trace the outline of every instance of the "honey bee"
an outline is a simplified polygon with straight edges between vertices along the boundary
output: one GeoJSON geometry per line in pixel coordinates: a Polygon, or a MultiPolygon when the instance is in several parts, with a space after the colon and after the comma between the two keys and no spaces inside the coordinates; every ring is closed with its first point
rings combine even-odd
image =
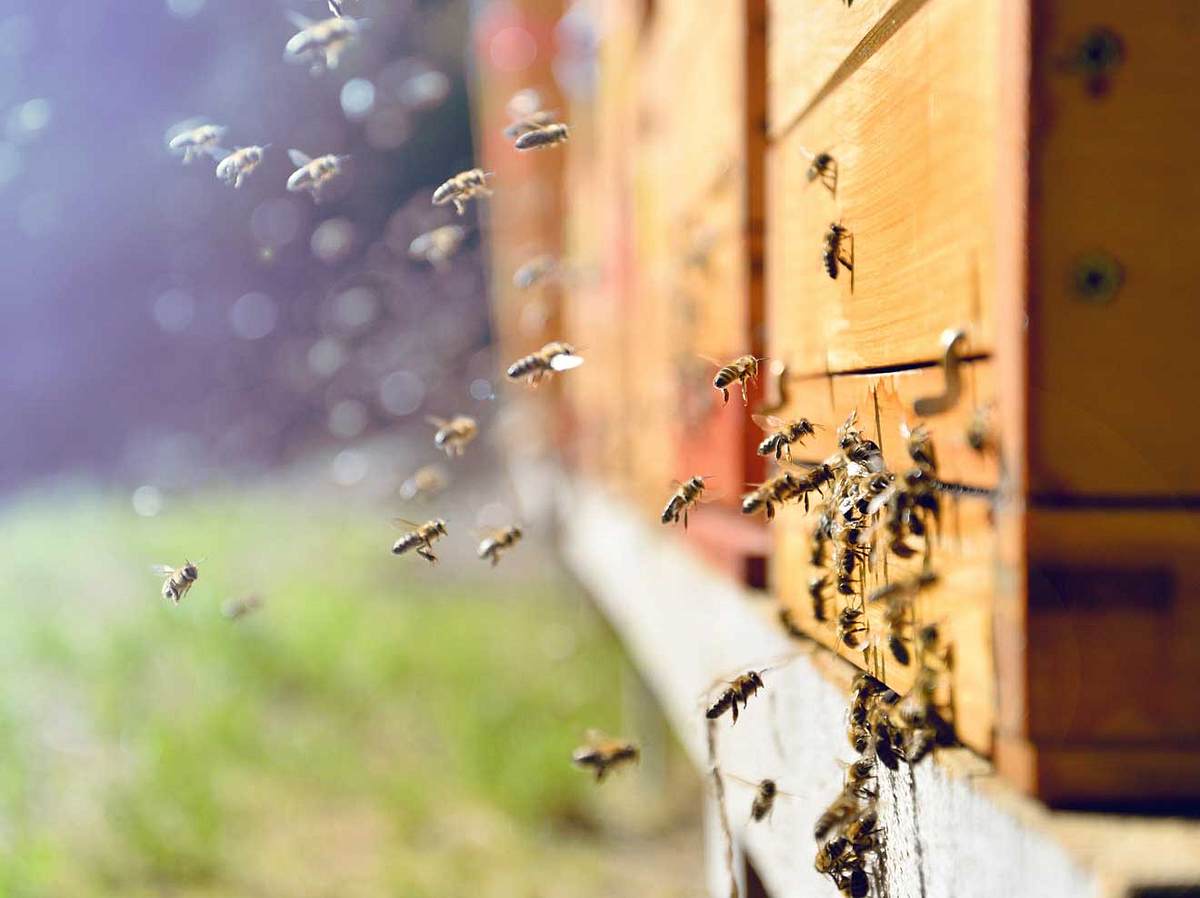
{"type": "Polygon", "coordinates": [[[826,564],[829,552],[829,548],[832,538],[832,520],[827,513],[822,512],[815,525],[810,540],[810,565],[822,569],[826,564]]]}
{"type": "Polygon", "coordinates": [[[814,863],[814,867],[819,874],[826,875],[831,875],[841,867],[846,852],[849,846],[848,840],[843,837],[839,836],[820,844],[814,863]]]}
{"type": "Polygon", "coordinates": [[[432,550],[433,543],[447,534],[446,524],[444,520],[440,519],[431,520],[421,524],[399,518],[397,524],[413,528],[398,539],[394,544],[392,550],[393,554],[400,555],[414,549],[418,555],[432,564],[436,564],[438,559],[432,550]]]}
{"type": "Polygon", "coordinates": [[[401,498],[409,500],[432,497],[445,489],[448,484],[448,476],[443,468],[437,465],[427,465],[417,470],[403,482],[399,490],[401,498]]]}
{"type": "Polygon", "coordinates": [[[827,604],[829,599],[828,592],[831,585],[830,577],[826,574],[810,578],[808,586],[809,595],[812,601],[813,616],[816,621],[823,622],[828,621],[827,604]]]}
{"type": "Polygon", "coordinates": [[[173,152],[183,152],[183,163],[188,164],[204,154],[219,159],[224,151],[219,144],[228,129],[222,126],[210,124],[200,124],[174,134],[168,141],[168,148],[173,152]]]}
{"type": "Polygon", "coordinates": [[[811,163],[806,172],[806,180],[811,183],[819,178],[830,192],[835,192],[837,179],[837,163],[833,156],[826,151],[813,155],[811,163]]]}
{"type": "Polygon", "coordinates": [[[434,416],[427,416],[426,421],[437,428],[434,437],[435,446],[443,451],[449,456],[455,457],[464,455],[466,446],[477,437],[478,427],[476,420],[468,416],[458,415],[449,420],[444,419],[434,416]]]}
{"type": "Polygon", "coordinates": [[[706,718],[711,720],[719,718],[727,711],[732,711],[732,720],[735,725],[739,716],[738,701],[744,709],[749,698],[765,687],[761,678],[761,672],[749,671],[733,680],[706,712],[706,718]]]}
{"type": "Polygon", "coordinates": [[[841,893],[849,898],[867,898],[870,888],[869,881],[864,868],[862,860],[855,855],[851,855],[838,874],[834,876],[835,885],[841,893]]]}
{"type": "Polygon", "coordinates": [[[512,282],[517,289],[526,290],[533,287],[547,278],[554,273],[556,266],[555,258],[547,254],[541,254],[529,260],[520,266],[513,275],[512,282]]]}
{"type": "Polygon", "coordinates": [[[556,124],[554,112],[543,110],[537,110],[517,118],[504,129],[504,137],[515,141],[524,135],[556,124]]]}
{"type": "Polygon", "coordinates": [[[444,267],[449,259],[455,255],[465,238],[466,230],[458,225],[445,225],[420,234],[411,241],[408,251],[410,258],[424,261],[440,269],[444,267]]]}
{"type": "Polygon", "coordinates": [[[478,550],[478,558],[489,560],[493,568],[499,563],[502,554],[517,544],[522,538],[523,532],[521,527],[514,525],[498,529],[481,541],[478,550]]]}
{"type": "Polygon", "coordinates": [[[492,192],[485,181],[494,174],[477,168],[462,172],[445,181],[433,192],[432,201],[434,205],[453,204],[457,213],[462,216],[465,212],[465,202],[477,196],[490,196],[492,192]]]}
{"type": "Polygon", "coordinates": [[[152,565],[152,573],[165,578],[162,588],[162,596],[177,605],[187,593],[198,578],[198,570],[197,565],[185,559],[185,564],[177,569],[167,565],[152,565]]]}
{"type": "Polygon", "coordinates": [[[775,506],[799,495],[799,476],[789,471],[783,471],[757,486],[742,497],[741,510],[743,514],[754,514],[761,510],[765,512],[767,520],[773,520],[775,513],[775,506]]]}
{"type": "Polygon", "coordinates": [[[757,380],[760,362],[765,361],[752,355],[744,355],[723,366],[715,360],[705,358],[712,364],[717,365],[719,369],[713,380],[713,386],[722,393],[726,404],[729,400],[729,386],[736,382],[740,384],[744,404],[748,405],[747,387],[750,381],[757,380]]]}
{"type": "Polygon", "coordinates": [[[228,599],[221,605],[221,613],[227,620],[238,620],[260,609],[263,604],[262,598],[255,593],[242,597],[228,599]]]}
{"type": "Polygon", "coordinates": [[[820,464],[811,468],[807,474],[796,476],[793,484],[795,492],[793,498],[803,497],[806,514],[809,510],[809,494],[814,491],[823,494],[823,487],[835,479],[835,472],[829,464],[820,464]]]}
{"type": "Polygon", "coordinates": [[[814,826],[814,837],[818,842],[822,841],[834,830],[843,826],[859,809],[859,803],[853,796],[843,791],[825,810],[818,818],[814,826]]]}
{"type": "Polygon", "coordinates": [[[971,449],[981,454],[988,452],[994,453],[997,447],[994,429],[991,419],[991,409],[987,406],[982,406],[974,409],[966,430],[966,440],[971,449]]]}
{"type": "Polygon", "coordinates": [[[824,237],[824,247],[822,255],[822,262],[826,272],[830,278],[836,279],[838,275],[838,264],[843,265],[848,271],[853,271],[852,252],[849,260],[843,253],[843,242],[849,235],[849,231],[839,223],[831,223],[824,237]]]}
{"type": "Polygon", "coordinates": [[[868,727],[871,733],[872,744],[876,759],[891,771],[897,770],[904,753],[904,735],[900,728],[896,726],[883,703],[877,701],[871,708],[868,715],[868,727]]]}
{"type": "Polygon", "coordinates": [[[216,170],[216,176],[227,184],[231,185],[236,189],[240,189],[245,180],[258,166],[262,161],[269,145],[261,146],[254,145],[236,149],[231,152],[222,151],[216,156],[219,160],[216,170]]]}
{"type": "Polygon", "coordinates": [[[569,129],[567,125],[559,123],[555,123],[527,130],[517,137],[514,144],[516,149],[523,150],[548,147],[568,140],[569,129]]]}
{"type": "Polygon", "coordinates": [[[919,468],[928,473],[933,474],[937,468],[936,454],[928,428],[924,424],[910,429],[907,424],[902,424],[901,429],[902,436],[906,441],[906,447],[910,457],[919,468]]]}
{"type": "Polygon", "coordinates": [[[344,52],[358,37],[368,24],[367,19],[357,20],[335,12],[333,17],[316,21],[295,12],[289,12],[289,16],[298,31],[286,44],[284,57],[289,61],[309,63],[312,74],[319,74],[327,69],[332,70],[336,69],[344,52]]]}
{"type": "Polygon", "coordinates": [[[594,769],[596,782],[601,782],[610,769],[639,759],[639,748],[633,742],[610,737],[597,730],[589,730],[585,737],[586,745],[576,749],[571,758],[576,766],[594,769]]]}
{"type": "Polygon", "coordinates": [[[868,598],[869,602],[887,601],[883,619],[888,628],[888,649],[899,664],[906,666],[911,662],[911,656],[906,645],[911,641],[908,637],[908,613],[916,594],[938,580],[935,573],[923,572],[917,576],[893,581],[873,591],[868,598]]]}
{"type": "Polygon", "coordinates": [[[863,622],[863,610],[847,605],[839,614],[837,620],[837,637],[842,644],[851,649],[857,649],[863,646],[862,634],[867,632],[867,628],[863,622]]]}
{"type": "Polygon", "coordinates": [[[297,168],[287,180],[287,190],[291,192],[308,191],[316,203],[321,202],[324,191],[330,183],[342,174],[345,163],[349,161],[350,157],[327,154],[314,159],[296,149],[290,149],[288,153],[290,160],[297,168]]]}
{"type": "Polygon", "coordinates": [[[507,370],[507,377],[511,380],[518,380],[525,376],[529,384],[535,385],[544,377],[556,372],[571,370],[583,364],[583,358],[577,354],[573,346],[564,342],[556,341],[547,344],[536,352],[517,360],[507,370]]]}
{"type": "Polygon", "coordinates": [[[804,632],[796,623],[794,619],[792,609],[785,607],[778,609],[778,615],[780,623],[788,635],[799,638],[807,636],[804,632]]]}
{"type": "Polygon", "coordinates": [[[757,454],[761,456],[774,455],[778,461],[785,452],[790,460],[792,445],[803,445],[803,439],[815,433],[815,426],[807,417],[789,421],[772,415],[753,414],[751,420],[769,435],[758,445],[757,454]]]}
{"type": "Polygon", "coordinates": [[[693,476],[683,483],[672,481],[676,489],[670,498],[661,515],[661,522],[665,524],[678,523],[682,514],[685,532],[688,525],[688,511],[699,503],[706,488],[706,476],[693,476]]]}
{"type": "Polygon", "coordinates": [[[733,779],[755,790],[755,794],[751,807],[751,821],[760,822],[772,814],[777,796],[789,794],[779,790],[777,784],[773,779],[765,778],[757,782],[734,775],[730,775],[733,779]]]}
{"type": "Polygon", "coordinates": [[[851,795],[861,799],[869,799],[875,796],[874,790],[870,789],[870,784],[875,777],[874,758],[861,758],[847,766],[844,778],[844,794],[851,795]]]}
{"type": "Polygon", "coordinates": [[[846,825],[844,835],[856,853],[862,853],[875,847],[875,838],[878,822],[877,812],[872,807],[868,807],[846,825]]]}

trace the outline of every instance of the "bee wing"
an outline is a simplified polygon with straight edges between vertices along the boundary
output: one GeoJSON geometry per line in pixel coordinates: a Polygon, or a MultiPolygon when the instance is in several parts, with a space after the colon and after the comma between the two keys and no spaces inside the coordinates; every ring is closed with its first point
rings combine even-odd
{"type": "Polygon", "coordinates": [[[169,577],[175,573],[175,569],[173,566],[164,564],[155,564],[150,566],[150,571],[155,575],[161,577],[169,577]]]}
{"type": "Polygon", "coordinates": [[[293,10],[287,10],[285,13],[287,17],[296,28],[301,31],[308,29],[315,23],[313,19],[293,10]]]}
{"type": "Polygon", "coordinates": [[[550,367],[555,371],[567,371],[578,367],[584,363],[584,357],[577,355],[560,355],[554,356],[550,363],[550,367]]]}
{"type": "Polygon", "coordinates": [[[293,148],[288,150],[288,155],[291,162],[299,168],[303,168],[312,162],[312,158],[308,156],[305,153],[293,148]]]}
{"type": "Polygon", "coordinates": [[[584,740],[587,745],[592,748],[599,748],[614,740],[602,730],[595,728],[589,728],[585,733],[584,740]]]}
{"type": "Polygon", "coordinates": [[[752,414],[751,418],[756,425],[764,431],[768,432],[783,428],[788,422],[774,415],[752,414]]]}
{"type": "Polygon", "coordinates": [[[402,517],[394,517],[392,520],[393,525],[403,528],[405,527],[413,529],[418,529],[421,525],[418,523],[402,517]]]}
{"type": "Polygon", "coordinates": [[[718,368],[724,367],[725,363],[704,354],[697,354],[697,357],[718,368]]]}
{"type": "Polygon", "coordinates": [[[448,420],[432,415],[427,415],[426,420],[428,423],[440,429],[447,426],[450,422],[448,420]]]}
{"type": "Polygon", "coordinates": [[[722,771],[722,774],[726,777],[734,781],[753,789],[757,790],[759,787],[759,781],[755,781],[737,774],[722,771]]]}

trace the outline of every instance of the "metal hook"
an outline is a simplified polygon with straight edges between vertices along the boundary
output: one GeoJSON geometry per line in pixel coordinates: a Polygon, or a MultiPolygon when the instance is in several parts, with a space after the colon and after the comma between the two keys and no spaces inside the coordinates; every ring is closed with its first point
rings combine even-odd
{"type": "Polygon", "coordinates": [[[922,418],[943,413],[957,405],[961,392],[962,382],[960,369],[961,359],[960,349],[966,338],[965,331],[957,329],[946,329],[940,337],[944,352],[943,362],[945,389],[942,395],[918,398],[913,405],[914,412],[922,418]]]}
{"type": "Polygon", "coordinates": [[[775,414],[787,406],[789,404],[787,366],[780,358],[771,361],[767,371],[768,379],[768,384],[774,384],[773,390],[765,391],[768,398],[765,404],[759,407],[758,412],[762,414],[775,414]]]}

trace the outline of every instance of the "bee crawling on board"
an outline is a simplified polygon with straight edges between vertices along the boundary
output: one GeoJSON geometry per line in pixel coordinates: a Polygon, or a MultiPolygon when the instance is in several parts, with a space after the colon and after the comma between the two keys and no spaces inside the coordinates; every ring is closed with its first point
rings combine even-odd
{"type": "Polygon", "coordinates": [[[748,396],[747,391],[749,382],[757,380],[760,363],[767,360],[750,355],[743,355],[724,365],[720,362],[714,359],[702,356],[707,362],[718,367],[718,371],[713,380],[713,387],[722,393],[726,404],[730,398],[729,389],[732,384],[739,383],[744,403],[748,406],[748,396]]]}
{"type": "Polygon", "coordinates": [[[329,184],[343,173],[345,165],[351,157],[328,154],[313,159],[297,149],[289,149],[288,154],[291,162],[298,167],[289,178],[286,185],[289,192],[308,191],[316,203],[320,203],[329,184]]]}
{"type": "Polygon", "coordinates": [[[489,560],[493,568],[498,564],[502,555],[517,544],[523,538],[523,529],[515,524],[501,528],[495,529],[482,539],[478,548],[478,558],[489,560]]]}
{"type": "Polygon", "coordinates": [[[261,609],[264,603],[263,599],[257,594],[249,594],[244,596],[231,598],[222,603],[221,610],[222,616],[228,620],[234,621],[239,620],[261,609]]]}
{"type": "Polygon", "coordinates": [[[437,429],[434,436],[434,443],[437,448],[443,450],[448,456],[457,457],[464,455],[466,446],[475,439],[478,433],[478,424],[474,418],[462,415],[458,415],[448,420],[433,416],[427,416],[426,420],[437,429]]]}
{"type": "Polygon", "coordinates": [[[594,769],[596,782],[601,782],[607,774],[609,770],[639,760],[640,751],[637,745],[630,741],[610,737],[598,730],[589,730],[585,737],[585,745],[578,748],[573,752],[572,761],[577,767],[594,769]]]}
{"type": "Polygon", "coordinates": [[[206,155],[219,159],[225,151],[220,146],[220,142],[227,132],[225,127],[208,123],[199,123],[194,119],[175,127],[168,134],[167,148],[175,153],[183,152],[183,164],[189,164],[199,157],[206,155]]]}
{"type": "Polygon", "coordinates": [[[517,150],[525,150],[550,147],[565,142],[569,139],[569,129],[567,125],[560,123],[554,123],[529,129],[516,138],[514,145],[517,150]]]}
{"type": "Polygon", "coordinates": [[[815,425],[807,418],[788,420],[773,415],[753,414],[752,419],[757,426],[768,434],[757,447],[757,454],[761,456],[775,455],[776,460],[780,460],[784,454],[790,459],[793,444],[802,446],[805,438],[815,434],[815,425]]]}
{"type": "Polygon", "coordinates": [[[431,564],[436,564],[438,559],[432,550],[433,543],[447,534],[446,523],[441,519],[436,519],[420,524],[398,517],[394,522],[399,526],[413,528],[397,539],[392,548],[393,554],[400,555],[415,549],[416,553],[431,564]]]}
{"type": "Polygon", "coordinates": [[[466,236],[466,231],[463,227],[455,225],[445,225],[420,234],[411,241],[408,250],[409,257],[415,260],[422,260],[440,269],[445,267],[448,260],[456,254],[466,236]]]}
{"type": "Polygon", "coordinates": [[[293,11],[288,11],[288,16],[298,31],[286,44],[284,58],[290,62],[308,63],[312,74],[317,75],[327,70],[338,69],[342,55],[369,24],[369,20],[352,18],[343,14],[338,2],[339,11],[335,11],[332,17],[316,21],[293,11]]]}
{"type": "Polygon", "coordinates": [[[572,345],[561,341],[555,341],[544,345],[541,349],[518,360],[508,367],[506,374],[511,381],[526,378],[529,384],[536,385],[544,377],[556,372],[567,371],[582,365],[584,360],[572,345]]]}
{"type": "Polygon", "coordinates": [[[838,276],[838,265],[844,266],[848,271],[853,271],[853,249],[848,258],[844,251],[844,244],[848,237],[852,248],[853,242],[853,238],[849,231],[839,223],[835,222],[830,224],[824,238],[824,246],[822,254],[822,264],[828,276],[835,280],[838,276]]]}
{"type": "Polygon", "coordinates": [[[270,144],[261,146],[255,145],[243,147],[230,151],[220,150],[217,156],[219,160],[215,172],[218,179],[239,190],[245,180],[261,163],[270,144]]]}
{"type": "Polygon", "coordinates": [[[745,708],[749,698],[765,687],[761,677],[762,671],[749,671],[730,682],[706,712],[706,719],[714,720],[731,710],[733,724],[736,724],[739,715],[738,702],[745,708]]]}
{"type": "Polygon", "coordinates": [[[490,196],[492,191],[487,185],[487,180],[494,173],[475,168],[458,174],[445,181],[432,194],[432,205],[444,205],[452,202],[458,215],[465,215],[465,202],[477,196],[490,196]]]}
{"type": "Polygon", "coordinates": [[[154,574],[165,578],[162,588],[162,597],[171,600],[174,604],[178,604],[191,588],[198,578],[198,566],[186,559],[184,565],[178,568],[163,564],[153,565],[151,569],[154,574]]]}
{"type": "Polygon", "coordinates": [[[688,514],[690,510],[700,503],[707,487],[706,481],[712,477],[707,476],[693,476],[684,482],[672,481],[675,491],[670,498],[661,515],[661,521],[664,525],[678,523],[682,514],[683,523],[685,532],[688,526],[688,514]]]}

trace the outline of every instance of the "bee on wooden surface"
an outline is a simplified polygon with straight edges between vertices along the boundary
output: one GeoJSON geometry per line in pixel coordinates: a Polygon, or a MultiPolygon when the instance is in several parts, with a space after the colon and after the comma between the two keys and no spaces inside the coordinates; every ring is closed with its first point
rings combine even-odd
{"type": "Polygon", "coordinates": [[[582,365],[584,360],[570,343],[555,341],[547,344],[536,352],[519,359],[508,367],[506,374],[510,380],[518,380],[524,377],[530,385],[536,385],[544,376],[548,376],[555,372],[567,371],[582,365]]]}
{"type": "Polygon", "coordinates": [[[791,608],[783,607],[778,610],[778,615],[781,626],[789,636],[800,638],[807,635],[796,623],[791,608]]]}
{"type": "Polygon", "coordinates": [[[752,355],[743,355],[723,366],[714,359],[705,359],[711,363],[717,365],[719,369],[713,380],[713,387],[722,393],[726,404],[729,400],[729,387],[735,383],[740,384],[744,404],[748,405],[747,387],[750,381],[757,380],[760,362],[765,361],[752,355]]]}
{"type": "Polygon", "coordinates": [[[826,622],[828,618],[828,611],[829,591],[832,585],[829,574],[811,577],[808,584],[808,591],[812,602],[813,618],[819,622],[826,622]]]}
{"type": "Polygon", "coordinates": [[[777,460],[781,459],[785,452],[790,460],[792,445],[803,445],[804,438],[815,433],[815,426],[809,419],[787,420],[771,415],[753,414],[752,421],[768,434],[757,447],[757,454],[761,456],[774,455],[777,460]]]}
{"type": "Polygon", "coordinates": [[[860,758],[847,766],[844,777],[844,793],[862,799],[874,799],[875,791],[870,787],[875,778],[875,765],[874,758],[867,758],[860,758]]]}
{"type": "Polygon", "coordinates": [[[882,703],[876,702],[869,712],[868,724],[871,734],[872,745],[876,759],[890,770],[898,770],[899,762],[903,757],[904,735],[902,730],[893,722],[889,713],[882,703]]]}
{"type": "Polygon", "coordinates": [[[525,150],[548,147],[568,141],[569,129],[567,125],[560,123],[553,123],[526,131],[516,138],[514,146],[519,150],[525,150]]]}
{"type": "Polygon", "coordinates": [[[453,204],[457,213],[462,216],[465,212],[465,202],[477,196],[490,196],[493,192],[487,185],[487,179],[494,174],[475,168],[455,175],[441,184],[432,194],[432,204],[437,205],[453,204]]]}
{"type": "Polygon", "coordinates": [[[806,172],[806,180],[811,183],[820,178],[824,186],[832,193],[836,193],[837,177],[837,163],[834,157],[828,152],[821,152],[811,156],[811,162],[806,172]]]}
{"type": "Polygon", "coordinates": [[[577,766],[594,770],[596,782],[601,782],[609,770],[630,762],[636,762],[639,758],[639,748],[633,742],[610,737],[597,730],[589,730],[585,738],[586,744],[576,749],[572,756],[572,762],[577,766]]]}
{"type": "Polygon", "coordinates": [[[821,843],[814,861],[814,867],[819,874],[826,875],[832,875],[842,864],[849,846],[848,840],[840,835],[826,842],[821,843]]]}
{"type": "Polygon", "coordinates": [[[455,255],[465,239],[466,231],[463,227],[455,225],[445,225],[420,234],[411,241],[408,251],[410,258],[427,262],[438,268],[443,268],[451,257],[455,255]]]}
{"type": "Polygon", "coordinates": [[[825,567],[828,559],[830,545],[832,540],[832,521],[827,513],[821,512],[810,538],[810,565],[820,568],[825,567]]]}
{"type": "Polygon", "coordinates": [[[910,429],[907,424],[902,424],[901,429],[902,436],[906,441],[906,447],[910,457],[916,465],[924,471],[931,474],[935,472],[937,468],[936,455],[930,433],[927,427],[923,424],[910,429]]]}
{"type": "Polygon", "coordinates": [[[858,649],[864,646],[862,635],[868,631],[864,623],[862,610],[848,605],[839,614],[837,620],[837,637],[840,643],[851,649],[858,649]]]}
{"type": "Polygon", "coordinates": [[[693,476],[683,483],[672,481],[676,488],[662,512],[661,521],[664,524],[678,523],[682,514],[685,531],[687,529],[689,510],[699,503],[706,489],[706,477],[700,476],[693,476]]]}
{"type": "Polygon", "coordinates": [[[997,449],[995,434],[991,418],[992,414],[990,406],[981,406],[974,409],[966,430],[966,440],[971,449],[981,454],[989,452],[994,453],[997,449]]]}
{"type": "Polygon", "coordinates": [[[852,857],[842,868],[839,875],[834,876],[835,884],[841,893],[849,898],[867,898],[870,888],[869,881],[862,862],[857,856],[852,857]]]}
{"type": "Polygon", "coordinates": [[[542,254],[534,257],[523,264],[513,273],[512,283],[517,289],[528,290],[549,277],[554,273],[557,266],[555,258],[548,254],[542,254]]]}
{"type": "Polygon", "coordinates": [[[706,712],[706,718],[711,720],[719,718],[727,711],[732,711],[732,720],[735,725],[739,716],[738,701],[744,709],[749,698],[765,687],[761,678],[761,672],[749,671],[733,680],[706,712]]]}
{"type": "Polygon", "coordinates": [[[154,574],[165,578],[162,588],[162,597],[171,600],[174,604],[178,604],[191,588],[198,578],[198,569],[197,565],[185,559],[185,564],[178,568],[163,564],[152,566],[151,570],[154,574]]]}
{"type": "Polygon", "coordinates": [[[742,497],[741,510],[743,514],[754,514],[761,510],[765,512],[767,520],[773,520],[775,513],[775,506],[798,495],[799,478],[790,471],[784,471],[763,482],[742,497]]]}
{"type": "Polygon", "coordinates": [[[219,159],[225,151],[220,146],[220,142],[229,129],[222,126],[205,123],[186,128],[187,122],[182,127],[168,139],[168,148],[173,152],[183,152],[183,162],[187,165],[204,154],[219,159]]]}
{"type": "Polygon", "coordinates": [[[289,192],[308,191],[315,202],[320,203],[327,186],[343,173],[345,165],[351,157],[328,154],[313,159],[297,149],[290,149],[288,153],[290,160],[298,168],[289,176],[286,187],[289,192]]]}
{"type": "Polygon", "coordinates": [[[449,477],[445,470],[440,465],[427,465],[417,470],[402,483],[399,491],[402,499],[407,500],[429,498],[436,495],[445,489],[449,482],[449,477]]]}
{"type": "Polygon", "coordinates": [[[398,539],[394,544],[392,550],[393,554],[401,555],[415,549],[416,554],[432,564],[436,564],[438,559],[432,550],[433,543],[447,534],[446,523],[441,519],[430,520],[421,525],[398,517],[396,524],[413,528],[398,539]]]}
{"type": "Polygon", "coordinates": [[[823,841],[833,830],[840,828],[858,812],[860,806],[858,801],[851,795],[843,791],[837,797],[818,818],[814,826],[814,838],[819,842],[823,841]]]}
{"type": "Polygon", "coordinates": [[[489,560],[493,568],[499,563],[502,554],[512,548],[524,535],[521,527],[513,525],[498,529],[482,540],[478,549],[478,558],[489,560]]]}
{"type": "Polygon", "coordinates": [[[853,271],[853,252],[848,259],[844,252],[843,242],[849,237],[852,246],[852,238],[848,230],[839,223],[831,223],[824,237],[824,247],[822,255],[822,264],[828,276],[833,279],[837,279],[839,263],[849,271],[853,271]]]}
{"type": "Polygon", "coordinates": [[[844,829],[844,834],[851,847],[855,852],[860,854],[875,847],[875,839],[879,817],[873,807],[869,807],[851,820],[844,829]]]}
{"type": "Polygon", "coordinates": [[[269,145],[263,146],[254,145],[236,149],[231,152],[221,151],[217,157],[219,161],[215,171],[217,178],[232,186],[236,189],[240,189],[246,178],[257,168],[264,158],[265,152],[269,145]]]}
{"type": "Polygon", "coordinates": [[[478,426],[475,419],[468,416],[458,415],[449,420],[444,419],[434,416],[427,416],[426,420],[437,429],[434,436],[434,442],[436,447],[442,450],[449,456],[462,456],[467,445],[474,440],[478,433],[478,426]]]}
{"type": "Polygon", "coordinates": [[[857,724],[852,722],[847,731],[847,738],[852,748],[859,754],[864,754],[869,749],[871,742],[871,732],[869,727],[864,724],[857,724]]]}
{"type": "Polygon", "coordinates": [[[222,603],[221,612],[224,617],[229,620],[238,620],[260,609],[264,604],[262,598],[256,594],[251,594],[246,596],[231,598],[222,603]]]}
{"type": "Polygon", "coordinates": [[[298,31],[285,45],[285,59],[292,62],[302,62],[310,65],[310,70],[314,75],[337,68],[343,53],[368,25],[368,20],[358,20],[339,14],[323,20],[315,21],[295,12],[289,12],[289,17],[298,31]]]}
{"type": "Polygon", "coordinates": [[[860,532],[852,528],[845,528],[841,540],[835,544],[833,563],[837,592],[846,597],[857,595],[858,591],[857,585],[860,579],[854,575],[867,556],[866,549],[850,542],[848,538],[850,534],[856,534],[860,532]]]}

